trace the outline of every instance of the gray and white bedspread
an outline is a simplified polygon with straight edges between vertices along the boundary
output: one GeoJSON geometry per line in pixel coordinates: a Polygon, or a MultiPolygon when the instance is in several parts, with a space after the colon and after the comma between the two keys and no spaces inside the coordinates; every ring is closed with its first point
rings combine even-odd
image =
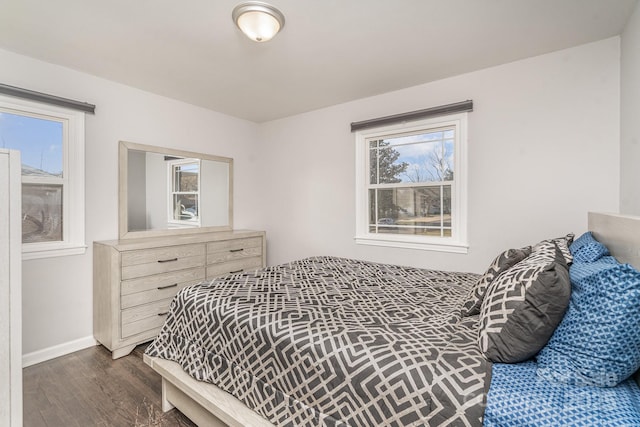
{"type": "Polygon", "coordinates": [[[277,425],[298,426],[348,425],[353,426],[481,425],[490,366],[480,353],[476,343],[478,316],[460,319],[460,309],[466,292],[478,276],[474,274],[434,271],[330,257],[314,257],[256,271],[230,275],[184,289],[175,297],[165,324],[157,338],[146,350],[147,354],[176,361],[194,378],[216,384],[277,425]]]}

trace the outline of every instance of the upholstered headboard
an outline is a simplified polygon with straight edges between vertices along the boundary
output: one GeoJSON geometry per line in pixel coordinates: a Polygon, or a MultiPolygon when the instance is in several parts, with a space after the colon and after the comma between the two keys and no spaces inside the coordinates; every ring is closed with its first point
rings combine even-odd
{"type": "MultiPolygon", "coordinates": [[[[619,262],[628,263],[640,271],[640,217],[627,215],[617,214],[598,213],[590,212],[588,215],[588,227],[596,239],[607,247],[611,253],[619,262]]],[[[640,386],[640,370],[634,376],[636,381],[640,386]]]]}

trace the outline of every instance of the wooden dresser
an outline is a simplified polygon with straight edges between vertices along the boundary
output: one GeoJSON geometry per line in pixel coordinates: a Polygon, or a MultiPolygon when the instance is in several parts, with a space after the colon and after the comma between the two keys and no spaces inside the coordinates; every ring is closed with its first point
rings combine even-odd
{"type": "Polygon", "coordinates": [[[266,240],[264,231],[235,230],[237,231],[203,233],[187,235],[93,242],[93,262],[94,337],[112,352],[113,359],[128,355],[136,345],[153,339],[163,324],[171,301],[178,291],[186,286],[227,274],[264,267],[266,258],[266,240]]]}

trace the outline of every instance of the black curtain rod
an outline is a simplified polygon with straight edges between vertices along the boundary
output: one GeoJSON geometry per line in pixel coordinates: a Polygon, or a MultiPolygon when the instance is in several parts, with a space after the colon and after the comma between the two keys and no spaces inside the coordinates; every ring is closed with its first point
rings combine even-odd
{"type": "Polygon", "coordinates": [[[0,94],[11,96],[34,101],[60,106],[71,109],[82,111],[93,114],[95,114],[95,105],[43,93],[21,88],[0,83],[0,94]]]}
{"type": "Polygon", "coordinates": [[[358,130],[409,121],[438,116],[455,113],[473,111],[473,100],[468,100],[460,102],[409,112],[351,123],[351,132],[354,132],[358,130]]]}

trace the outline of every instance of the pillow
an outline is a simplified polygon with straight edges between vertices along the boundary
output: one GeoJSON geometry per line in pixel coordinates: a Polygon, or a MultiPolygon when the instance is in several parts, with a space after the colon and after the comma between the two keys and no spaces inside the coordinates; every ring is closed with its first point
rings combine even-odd
{"type": "Polygon", "coordinates": [[[548,343],[538,356],[538,375],[548,380],[573,385],[591,385],[605,387],[612,387],[629,377],[640,367],[640,273],[628,264],[611,263],[611,257],[604,257],[594,263],[575,263],[570,270],[572,285],[572,294],[569,308],[566,315],[548,343]]]}
{"type": "Polygon", "coordinates": [[[574,258],[574,262],[583,262],[590,263],[596,261],[604,256],[609,255],[609,252],[606,246],[596,240],[593,236],[591,232],[586,232],[572,243],[569,248],[574,258]]]}
{"type": "Polygon", "coordinates": [[[532,252],[531,246],[519,249],[509,249],[500,254],[495,258],[486,271],[479,279],[476,283],[470,290],[464,302],[461,314],[463,316],[471,316],[479,313],[481,305],[487,289],[491,282],[502,273],[527,257],[532,252]]]}
{"type": "Polygon", "coordinates": [[[580,265],[576,265],[575,268],[570,268],[570,277],[572,284],[572,289],[576,283],[587,278],[588,277],[598,273],[602,270],[612,268],[619,265],[619,262],[612,256],[604,256],[597,261],[590,263],[575,263],[580,265]]]}
{"type": "Polygon", "coordinates": [[[491,283],[481,306],[479,330],[479,343],[481,351],[491,361],[503,363],[514,363],[526,360],[535,355],[547,342],[562,319],[569,302],[571,288],[567,264],[562,252],[553,240],[536,244],[531,255],[503,273],[491,283]]]}
{"type": "Polygon", "coordinates": [[[573,244],[574,234],[570,233],[565,236],[557,238],[544,240],[540,242],[534,246],[534,250],[539,245],[545,245],[551,243],[555,243],[561,252],[568,267],[573,261],[573,257],[569,247],[573,244]]]}

